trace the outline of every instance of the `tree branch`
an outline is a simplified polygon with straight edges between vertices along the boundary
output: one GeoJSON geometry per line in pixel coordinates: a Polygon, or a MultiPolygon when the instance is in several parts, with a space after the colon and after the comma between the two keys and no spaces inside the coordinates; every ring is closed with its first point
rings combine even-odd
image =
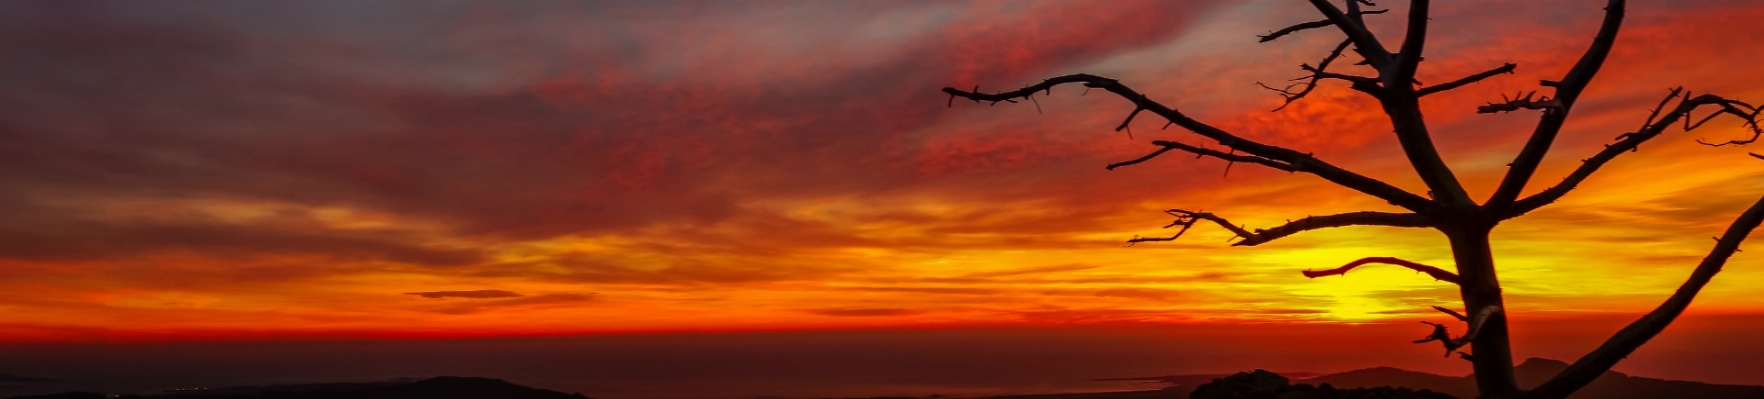
{"type": "Polygon", "coordinates": [[[1421,215],[1409,213],[1393,213],[1365,211],[1321,216],[1311,216],[1268,229],[1247,230],[1211,213],[1172,209],[1165,212],[1177,218],[1164,228],[1183,226],[1178,233],[1170,237],[1136,237],[1128,243],[1163,241],[1172,241],[1178,238],[1196,223],[1203,220],[1210,221],[1219,225],[1234,233],[1241,240],[1231,245],[1236,246],[1255,246],[1302,232],[1316,229],[1357,226],[1422,227],[1433,227],[1432,222],[1421,215]]]}
{"type": "Polygon", "coordinates": [[[1740,243],[1757,227],[1764,222],[1764,199],[1761,199],[1732,223],[1708,255],[1699,264],[1687,280],[1667,300],[1654,310],[1621,330],[1596,349],[1575,362],[1562,372],[1528,393],[1525,398],[1554,399],[1563,398],[1589,383],[1640,346],[1661,332],[1688,307],[1694,298],[1738,249],[1740,243]]]}
{"type": "MultiPolygon", "coordinates": [[[[1301,273],[1308,278],[1314,278],[1335,275],[1344,275],[1349,271],[1355,268],[1366,264],[1377,263],[1396,265],[1411,269],[1419,272],[1426,273],[1437,280],[1449,282],[1455,284],[1462,284],[1459,276],[1451,272],[1436,267],[1392,257],[1369,257],[1356,260],[1338,268],[1316,271],[1306,270],[1301,273]]],[[[1449,311],[1442,308],[1434,307],[1443,311],[1449,311]]]]}
{"type": "MultiPolygon", "coordinates": [[[[1442,324],[1425,321],[1421,321],[1420,323],[1433,326],[1433,331],[1427,336],[1413,342],[1417,344],[1436,341],[1446,342],[1450,342],[1452,339],[1449,333],[1448,327],[1442,324]]],[[[1450,352],[1448,351],[1448,357],[1450,352]]]]}
{"type": "Polygon", "coordinates": [[[1178,226],[1183,226],[1175,235],[1168,237],[1136,237],[1128,241],[1129,245],[1141,242],[1174,241],[1200,221],[1204,220],[1211,221],[1232,232],[1239,237],[1253,237],[1255,234],[1229,222],[1223,218],[1207,212],[1196,212],[1177,209],[1171,209],[1164,212],[1176,218],[1173,222],[1163,227],[1168,228],[1178,226]]]}
{"type": "Polygon", "coordinates": [[[1563,103],[1557,99],[1546,96],[1533,100],[1536,92],[1532,91],[1521,95],[1516,94],[1513,98],[1508,98],[1503,94],[1503,103],[1489,103],[1483,106],[1478,106],[1477,113],[1486,114],[1517,111],[1521,109],[1544,110],[1546,115],[1554,111],[1559,111],[1564,108],[1563,103]]]}
{"type": "Polygon", "coordinates": [[[1151,99],[1112,79],[1086,74],[1076,74],[1050,78],[1040,83],[1009,92],[988,94],[946,87],[942,91],[953,97],[965,98],[978,102],[1000,102],[1028,96],[1038,92],[1049,91],[1055,86],[1070,83],[1080,83],[1086,87],[1104,89],[1132,102],[1137,109],[1158,115],[1170,123],[1213,140],[1231,149],[1293,166],[1294,170],[1313,174],[1331,182],[1384,200],[1389,203],[1419,213],[1428,212],[1434,204],[1429,200],[1378,180],[1343,169],[1305,153],[1248,140],[1196,120],[1151,99]]]}
{"type": "Polygon", "coordinates": [[[1381,71],[1391,63],[1391,55],[1376,38],[1360,21],[1357,2],[1349,1],[1350,12],[1345,13],[1327,0],[1309,0],[1333,25],[1338,27],[1354,44],[1358,53],[1373,67],[1381,71]]]}
{"type": "MultiPolygon", "coordinates": [[[[1759,126],[1760,110],[1740,102],[1708,94],[1689,99],[1688,93],[1673,109],[1655,120],[1654,115],[1659,115],[1661,109],[1656,109],[1649,118],[1650,123],[1646,123],[1636,131],[1617,136],[1618,142],[1611,144],[1592,157],[1584,160],[1582,164],[1556,185],[1536,194],[1514,202],[1511,206],[1499,211],[1504,220],[1519,216],[1558,200],[1612,159],[1625,152],[1634,151],[1640,144],[1661,134],[1680,119],[1684,118],[1697,108],[1706,105],[1718,105],[1722,109],[1713,115],[1732,115],[1744,119],[1744,125],[1750,127],[1754,136],[1764,133],[1759,126]]],[[[1682,88],[1674,88],[1661,104],[1680,97],[1682,88]]],[[[1702,123],[1692,124],[1686,119],[1685,129],[1700,127],[1702,123]]],[[[1745,140],[1731,140],[1737,143],[1750,142],[1745,140]]]]}
{"type": "MultiPolygon", "coordinates": [[[[1320,20],[1297,24],[1272,32],[1266,35],[1258,35],[1258,42],[1264,43],[1275,40],[1286,35],[1305,30],[1333,26],[1336,22],[1329,20],[1320,20]]],[[[1389,11],[1387,10],[1371,10],[1362,12],[1359,14],[1381,14],[1389,11]]]]}
{"type": "MultiPolygon", "coordinates": [[[[1466,334],[1458,338],[1451,338],[1445,325],[1422,320],[1421,324],[1426,324],[1434,327],[1432,333],[1422,339],[1413,342],[1417,344],[1436,341],[1441,342],[1445,349],[1445,356],[1450,357],[1455,350],[1470,344],[1479,333],[1483,326],[1494,313],[1500,312],[1500,308],[1496,306],[1487,306],[1476,314],[1475,318],[1467,321],[1468,327],[1466,334]]],[[[1463,316],[1453,311],[1435,306],[1434,308],[1452,315],[1462,321],[1467,320],[1463,316]]],[[[1460,356],[1468,360],[1473,360],[1471,356],[1459,352],[1460,356]]]]}
{"type": "MultiPolygon", "coordinates": [[[[1742,102],[1731,100],[1727,100],[1720,104],[1723,109],[1708,116],[1693,125],[1686,119],[1686,131],[1694,129],[1714,118],[1724,114],[1737,116],[1746,120],[1741,127],[1750,127],[1751,133],[1750,137],[1739,139],[1733,139],[1723,142],[1716,143],[1708,142],[1698,139],[1697,143],[1717,147],[1729,145],[1742,145],[1756,142],[1764,133],[1764,129],[1760,128],[1759,121],[1760,113],[1764,111],[1764,107],[1755,107],[1742,102]]],[[[1752,154],[1755,158],[1758,154],[1752,154]]]]}
{"type": "Polygon", "coordinates": [[[1460,313],[1451,309],[1436,305],[1431,307],[1436,310],[1449,315],[1460,321],[1468,321],[1467,317],[1460,313]]]}
{"type": "Polygon", "coordinates": [[[1441,343],[1444,347],[1446,357],[1450,357],[1453,352],[1464,346],[1468,342],[1452,339],[1446,326],[1442,324],[1425,321],[1421,321],[1421,323],[1433,326],[1433,330],[1427,337],[1413,342],[1419,344],[1436,341],[1441,343]]]}
{"type": "MultiPolygon", "coordinates": [[[[1625,13],[1625,0],[1608,0],[1601,26],[1590,47],[1571,70],[1558,82],[1544,82],[1544,85],[1556,87],[1553,108],[1547,109],[1524,147],[1516,156],[1508,172],[1484,206],[1501,212],[1512,204],[1533,176],[1563,125],[1572,107],[1580,94],[1598,72],[1613,46],[1625,13]]],[[[1479,114],[1483,112],[1479,106],[1479,114]]]]}
{"type": "Polygon", "coordinates": [[[1142,163],[1171,150],[1179,150],[1195,154],[1199,157],[1212,157],[1228,161],[1233,163],[1242,162],[1260,164],[1272,168],[1292,172],[1298,170],[1295,166],[1259,156],[1233,154],[1205,148],[1198,147],[1178,142],[1166,141],[1159,140],[1152,143],[1162,147],[1158,150],[1142,157],[1127,161],[1119,162],[1107,165],[1105,169],[1112,170],[1121,167],[1142,163]]]}
{"type": "Polygon", "coordinates": [[[1384,74],[1390,88],[1402,87],[1407,88],[1414,79],[1423,51],[1429,18],[1428,14],[1431,3],[1427,0],[1411,0],[1408,17],[1408,24],[1405,35],[1404,41],[1396,55],[1393,66],[1388,74],[1384,74]]]}
{"type": "Polygon", "coordinates": [[[1351,42],[1344,40],[1341,44],[1334,48],[1330,54],[1326,57],[1315,67],[1305,64],[1301,65],[1301,69],[1311,72],[1310,76],[1297,78],[1292,80],[1302,80],[1309,79],[1304,85],[1303,89],[1296,92],[1290,90],[1294,87],[1301,84],[1293,84],[1283,88],[1277,89],[1258,82],[1257,84],[1265,89],[1279,93],[1286,101],[1273,111],[1278,111],[1311,93],[1322,79],[1337,79],[1351,82],[1354,89],[1364,92],[1371,93],[1377,86],[1377,78],[1349,75],[1327,72],[1326,70],[1331,63],[1340,57],[1343,52],[1351,42]]]}
{"type": "Polygon", "coordinates": [[[1507,63],[1500,67],[1482,72],[1449,82],[1432,86],[1421,88],[1416,91],[1416,96],[1423,96],[1454,89],[1468,84],[1473,83],[1501,74],[1511,74],[1516,68],[1516,64],[1507,63]]]}
{"type": "MultiPolygon", "coordinates": [[[[1349,12],[1344,13],[1328,0],[1310,0],[1312,4],[1348,36],[1355,46],[1355,50],[1366,59],[1366,63],[1379,71],[1379,78],[1383,89],[1377,97],[1388,115],[1404,153],[1421,179],[1428,187],[1439,206],[1446,208],[1458,208],[1474,205],[1453,173],[1439,155],[1431,140],[1412,89],[1413,76],[1396,76],[1400,68],[1394,67],[1393,56],[1366,27],[1354,13],[1360,3],[1349,1],[1348,6],[1349,12]]],[[[1421,58],[1417,51],[1408,62],[1419,62],[1421,58]]],[[[1424,42],[1418,37],[1414,44],[1418,46],[1424,42]]],[[[1416,21],[1411,22],[1425,24],[1424,20],[1416,21]]],[[[1425,28],[1419,24],[1415,28],[1425,28]]]]}
{"type": "Polygon", "coordinates": [[[1468,322],[1469,326],[1468,330],[1465,335],[1452,341],[1461,346],[1473,342],[1476,337],[1482,328],[1493,315],[1502,311],[1500,307],[1490,305],[1483,308],[1468,322]]]}

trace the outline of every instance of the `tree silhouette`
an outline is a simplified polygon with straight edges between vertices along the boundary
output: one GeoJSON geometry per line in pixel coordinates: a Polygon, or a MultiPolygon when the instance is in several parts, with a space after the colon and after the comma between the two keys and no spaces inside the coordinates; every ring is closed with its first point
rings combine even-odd
{"type": "Polygon", "coordinates": [[[1086,74],[1059,76],[1013,91],[994,93],[944,88],[946,94],[979,102],[1015,102],[1066,83],[1104,90],[1130,101],[1135,107],[1116,130],[1120,131],[1144,111],[1226,147],[1226,152],[1172,141],[1153,141],[1158,150],[1140,158],[1109,165],[1109,169],[1141,163],[1172,151],[1314,175],[1333,183],[1381,199],[1408,212],[1367,211],[1308,217],[1270,228],[1249,230],[1211,213],[1175,209],[1167,210],[1181,230],[1169,237],[1135,238],[1129,242],[1171,241],[1202,221],[1225,228],[1241,239],[1233,245],[1250,247],[1309,230],[1353,226],[1386,226],[1437,229],[1449,239],[1457,272],[1394,258],[1368,257],[1331,270],[1303,272],[1310,277],[1340,274],[1364,264],[1379,263],[1406,267],[1459,286],[1465,313],[1434,307],[1467,324],[1465,335],[1453,339],[1444,325],[1434,324],[1434,333],[1416,343],[1438,341],[1444,344],[1448,356],[1454,352],[1473,363],[1478,391],[1484,399],[1561,399],[1592,381],[1671,323],[1731,256],[1750,231],[1764,222],[1764,198],[1738,217],[1675,294],[1651,312],[1633,322],[1559,374],[1531,390],[1521,390],[1516,383],[1501,290],[1490,249],[1489,232],[1500,223],[1557,201],[1612,159],[1665,132],[1683,120],[1682,130],[1693,130],[1723,114],[1743,119],[1751,137],[1704,145],[1748,144],[1760,138],[1760,107],[1710,94],[1693,95],[1673,88],[1636,130],[1622,134],[1552,187],[1528,196],[1520,197],[1582,93],[1602,65],[1616,40],[1624,15],[1624,0],[1608,0],[1601,26],[1590,47],[1561,79],[1539,83],[1554,95],[1525,94],[1477,108],[1478,114],[1529,110],[1542,112],[1540,121],[1493,194],[1480,204],[1473,201],[1435,149],[1418,104],[1420,98],[1514,71],[1511,63],[1449,82],[1424,87],[1415,80],[1427,34],[1429,1],[1411,0],[1403,42],[1393,53],[1365,25],[1364,16],[1387,11],[1361,9],[1372,1],[1348,0],[1345,10],[1326,0],[1309,0],[1326,19],[1298,24],[1259,37],[1262,43],[1307,30],[1335,27],[1347,37],[1315,66],[1300,66],[1308,75],[1286,89],[1262,86],[1283,96],[1287,105],[1305,98],[1324,80],[1345,81],[1350,88],[1375,98],[1390,121],[1405,156],[1428,189],[1425,197],[1343,168],[1303,152],[1253,141],[1191,118],[1112,79],[1086,74]],[[1350,47],[1375,74],[1368,76],[1338,72],[1341,58],[1350,47]],[[1698,109],[1713,109],[1713,113],[1699,118],[1691,116],[1698,109]],[[1471,353],[1457,351],[1467,345],[1471,353]]]}

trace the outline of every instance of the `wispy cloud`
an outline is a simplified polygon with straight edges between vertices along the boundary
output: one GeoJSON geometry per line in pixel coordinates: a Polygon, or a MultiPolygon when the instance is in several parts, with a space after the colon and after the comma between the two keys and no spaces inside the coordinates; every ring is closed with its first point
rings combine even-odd
{"type": "Polygon", "coordinates": [[[430,312],[453,315],[464,315],[484,312],[567,307],[572,307],[580,303],[592,300],[594,294],[583,294],[561,293],[529,296],[511,299],[501,299],[485,301],[454,302],[430,309],[430,312]]]}
{"type": "Polygon", "coordinates": [[[864,317],[897,316],[910,315],[924,313],[924,311],[920,310],[897,308],[834,308],[832,309],[817,309],[805,310],[805,312],[820,315],[842,317],[864,317]]]}
{"type": "Polygon", "coordinates": [[[414,295],[433,299],[456,298],[485,299],[496,298],[506,298],[521,297],[522,295],[514,292],[501,290],[473,290],[471,291],[448,291],[416,292],[404,293],[407,295],[414,295]]]}
{"type": "MultiPolygon", "coordinates": [[[[1228,233],[1199,226],[1176,242],[1122,248],[1132,235],[1170,234],[1162,208],[1213,210],[1250,229],[1311,215],[1390,207],[1307,176],[1177,157],[1112,171],[1101,166],[1149,153],[1148,140],[1203,141],[1140,116],[1129,134],[1112,130],[1132,107],[1104,93],[1064,86],[1024,104],[947,104],[941,86],[1005,89],[1072,71],[1108,75],[1220,128],[1303,150],[1418,193],[1424,190],[1370,99],[1329,83],[1298,105],[1269,113],[1281,100],[1252,85],[1296,76],[1340,37],[1320,29],[1257,45],[1254,34],[1317,17],[1300,8],[1231,2],[816,2],[757,8],[735,3],[336,3],[232,2],[207,6],[65,1],[0,3],[0,110],[0,301],[70,329],[152,324],[174,330],[224,327],[450,331],[638,331],[851,326],[902,320],[955,324],[1232,320],[1369,320],[1407,315],[1416,302],[1449,301],[1452,293],[1398,270],[1369,270],[1344,278],[1306,280],[1296,273],[1367,256],[1402,256],[1444,265],[1450,261],[1444,239],[1420,230],[1360,228],[1313,232],[1256,248],[1227,248],[1228,233]],[[425,299],[385,300],[410,287],[486,287],[504,290],[410,292],[425,299]]],[[[1738,149],[1704,149],[1676,131],[1620,158],[1557,205],[1504,224],[1494,233],[1503,276],[1516,306],[1630,313],[1649,305],[1637,292],[1668,292],[1737,207],[1764,192],[1764,173],[1738,149]]],[[[1565,73],[1597,27],[1598,6],[1573,2],[1518,2],[1497,6],[1439,4],[1422,81],[1442,81],[1514,61],[1519,71],[1425,100],[1433,138],[1472,192],[1486,194],[1529,131],[1536,114],[1475,115],[1474,106],[1565,73]]],[[[1618,134],[1633,129],[1669,85],[1758,101],[1764,90],[1744,49],[1763,31],[1764,7],[1746,2],[1635,4],[1618,43],[1532,187],[1545,187],[1618,134]]],[[[1738,295],[1764,276],[1741,255],[1697,307],[1739,312],[1764,311],[1738,295]]],[[[1736,131],[1715,129],[1697,134],[1718,139],[1736,131]]]]}

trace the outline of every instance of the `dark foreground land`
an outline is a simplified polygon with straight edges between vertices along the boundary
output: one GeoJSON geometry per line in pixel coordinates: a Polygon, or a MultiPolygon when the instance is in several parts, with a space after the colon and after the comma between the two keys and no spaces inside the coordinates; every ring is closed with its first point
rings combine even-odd
{"type": "Polygon", "coordinates": [[[74,392],[48,395],[16,396],[11,399],[492,399],[589,399],[579,393],[571,394],[522,386],[496,379],[463,377],[436,377],[414,381],[397,381],[362,383],[317,384],[227,388],[146,395],[107,395],[102,393],[74,392]]]}
{"type": "MultiPolygon", "coordinates": [[[[1139,391],[1009,396],[994,399],[1465,399],[1474,398],[1474,381],[1470,376],[1454,377],[1381,367],[1292,380],[1263,370],[1233,374],[1164,376],[1127,379],[1170,385],[1163,389],[1139,391]]],[[[356,383],[317,384],[227,388],[142,395],[110,395],[99,393],[74,392],[50,395],[16,396],[11,399],[426,399],[589,399],[583,395],[526,387],[495,379],[460,377],[437,377],[428,379],[356,383]]],[[[1661,398],[1750,399],[1764,398],[1764,386],[1721,385],[1630,376],[1615,372],[1608,372],[1571,398],[1578,399],[1650,399],[1661,398]]],[[[1529,359],[1517,368],[1521,384],[1527,386],[1539,383],[1566,367],[1566,363],[1543,359],[1529,359]]],[[[14,376],[13,382],[30,382],[24,378],[14,376]]]]}
{"type": "MultiPolygon", "coordinates": [[[[1334,399],[1475,399],[1475,382],[1472,376],[1447,376],[1383,367],[1323,375],[1312,378],[1289,380],[1264,371],[1231,375],[1182,375],[1131,379],[1172,384],[1161,390],[1078,394],[1008,396],[995,399],[1334,399]]],[[[1647,399],[1670,398],[1726,399],[1764,399],[1764,386],[1724,385],[1631,376],[1617,372],[1607,372],[1570,398],[1575,399],[1647,399]]],[[[1541,383],[1568,367],[1566,363],[1549,359],[1531,358],[1515,368],[1522,386],[1531,387],[1541,383]]]]}

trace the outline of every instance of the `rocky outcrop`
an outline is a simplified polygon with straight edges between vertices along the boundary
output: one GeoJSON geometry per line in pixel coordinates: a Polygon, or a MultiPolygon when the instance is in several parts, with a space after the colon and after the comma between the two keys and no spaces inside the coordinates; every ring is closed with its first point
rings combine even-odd
{"type": "Polygon", "coordinates": [[[1390,387],[1368,388],[1338,389],[1328,384],[1317,386],[1305,384],[1292,385],[1288,379],[1277,374],[1259,369],[1252,372],[1241,372],[1197,387],[1190,395],[1190,399],[1457,399],[1451,395],[1425,390],[1416,391],[1406,388],[1394,388],[1390,387]]]}

